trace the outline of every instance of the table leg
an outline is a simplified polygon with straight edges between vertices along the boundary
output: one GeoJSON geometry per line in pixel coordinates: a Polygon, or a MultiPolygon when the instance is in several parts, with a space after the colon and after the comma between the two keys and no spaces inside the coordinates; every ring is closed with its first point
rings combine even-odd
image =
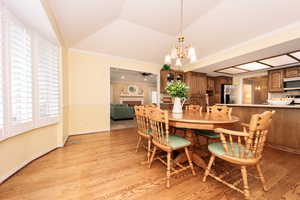
{"type": "MultiPolygon", "coordinates": [[[[206,165],[207,166],[205,162],[201,157],[201,156],[197,154],[194,148],[195,142],[195,138],[194,134],[191,129],[187,129],[186,135],[186,139],[190,141],[192,144],[190,150],[189,148],[189,153],[191,157],[193,163],[200,167],[204,169],[206,169],[206,165]]],[[[181,152],[175,159],[174,161],[177,162],[181,163],[187,161],[187,158],[185,152],[181,152]]]]}

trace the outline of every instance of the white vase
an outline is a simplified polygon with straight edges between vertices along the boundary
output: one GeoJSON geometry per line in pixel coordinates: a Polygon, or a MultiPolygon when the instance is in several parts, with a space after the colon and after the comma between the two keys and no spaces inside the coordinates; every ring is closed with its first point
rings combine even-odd
{"type": "Polygon", "coordinates": [[[175,97],[174,102],[173,108],[172,112],[175,113],[182,113],[183,112],[182,109],[183,105],[185,100],[184,99],[182,103],[181,100],[181,98],[177,97],[175,97]]]}

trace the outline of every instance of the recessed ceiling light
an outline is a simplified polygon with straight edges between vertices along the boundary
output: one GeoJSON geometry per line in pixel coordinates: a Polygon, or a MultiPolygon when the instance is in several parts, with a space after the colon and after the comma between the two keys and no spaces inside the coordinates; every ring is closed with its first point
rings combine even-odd
{"type": "Polygon", "coordinates": [[[292,53],[289,54],[291,55],[299,59],[300,59],[300,51],[292,53]]]}
{"type": "Polygon", "coordinates": [[[250,63],[242,65],[236,66],[237,68],[241,69],[250,70],[248,71],[253,71],[258,70],[271,68],[268,66],[260,63],[254,62],[252,63],[250,63]]]}
{"type": "Polygon", "coordinates": [[[275,57],[262,60],[259,61],[262,63],[263,63],[273,66],[279,66],[295,63],[299,62],[298,61],[294,59],[293,58],[286,55],[281,55],[283,56],[279,56],[275,57]]]}
{"type": "Polygon", "coordinates": [[[224,69],[217,72],[232,74],[236,74],[248,72],[242,69],[232,68],[226,68],[228,69],[224,69]]]}

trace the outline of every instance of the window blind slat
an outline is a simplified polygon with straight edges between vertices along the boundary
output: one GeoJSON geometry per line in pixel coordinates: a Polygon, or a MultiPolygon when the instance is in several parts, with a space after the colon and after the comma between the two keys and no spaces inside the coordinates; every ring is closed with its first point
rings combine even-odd
{"type": "Polygon", "coordinates": [[[41,39],[38,42],[39,55],[38,70],[38,75],[39,97],[39,103],[40,109],[39,111],[41,119],[52,117],[58,117],[59,111],[59,87],[58,72],[59,54],[58,47],[45,40],[41,39]]]}

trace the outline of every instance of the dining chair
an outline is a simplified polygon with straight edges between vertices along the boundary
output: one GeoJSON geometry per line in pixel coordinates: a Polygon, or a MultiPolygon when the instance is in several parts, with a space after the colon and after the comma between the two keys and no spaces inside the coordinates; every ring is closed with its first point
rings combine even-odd
{"type": "MultiPolygon", "coordinates": [[[[186,107],[185,105],[185,110],[189,111],[202,112],[202,106],[198,105],[187,105],[186,107]]],[[[180,130],[183,131],[183,134],[185,138],[187,129],[185,128],[175,128],[175,132],[176,134],[176,130],[180,130]]]]}
{"type": "Polygon", "coordinates": [[[154,104],[146,104],[145,107],[148,108],[153,108],[158,107],[154,104]]]}
{"type": "Polygon", "coordinates": [[[185,110],[195,111],[202,112],[202,107],[199,105],[187,105],[185,108],[185,110]]]}
{"type": "Polygon", "coordinates": [[[136,152],[138,152],[140,145],[143,139],[147,140],[147,159],[148,163],[150,161],[151,149],[151,143],[152,139],[151,130],[149,122],[149,119],[146,113],[147,108],[146,108],[143,106],[134,106],[135,113],[136,117],[137,124],[138,142],[136,148],[136,152]]]}
{"type": "Polygon", "coordinates": [[[207,176],[210,176],[214,178],[218,181],[243,194],[247,200],[250,198],[250,194],[248,185],[247,172],[246,166],[251,166],[255,165],[258,172],[259,177],[265,191],[267,190],[265,183],[265,179],[261,169],[260,162],[262,158],[264,146],[270,125],[275,111],[266,111],[265,113],[252,115],[249,126],[248,124],[243,124],[243,131],[234,131],[221,128],[217,128],[215,131],[220,134],[221,142],[213,143],[208,145],[208,148],[212,155],[211,155],[205,174],[203,178],[203,182],[207,181],[206,180],[207,176]],[[241,171],[244,189],[240,189],[236,186],[240,183],[240,180],[232,184],[227,182],[221,179],[225,176],[223,175],[218,176],[211,172],[211,167],[216,157],[233,164],[237,164],[241,167],[241,171]]]}
{"type": "MultiPolygon", "coordinates": [[[[207,112],[209,113],[218,114],[216,113],[222,114],[231,115],[232,112],[232,108],[227,107],[226,105],[215,105],[213,106],[208,106],[207,108],[207,112]]],[[[220,137],[220,135],[214,131],[210,130],[195,130],[194,133],[196,133],[197,136],[202,136],[206,138],[206,142],[208,146],[209,143],[209,140],[213,140],[221,138],[220,137]]]]}
{"type": "Polygon", "coordinates": [[[215,105],[211,106],[207,106],[207,112],[211,113],[215,113],[226,114],[231,115],[232,111],[232,108],[227,107],[229,106],[223,105],[215,105]]]}
{"type": "Polygon", "coordinates": [[[175,174],[177,174],[185,170],[191,169],[193,176],[195,173],[191,159],[187,148],[191,145],[191,142],[179,136],[169,134],[169,127],[168,110],[162,110],[159,108],[151,108],[146,111],[149,117],[153,138],[152,142],[154,146],[152,154],[150,159],[149,168],[150,168],[157,150],[158,148],[163,151],[167,153],[167,161],[163,160],[162,158],[158,158],[161,162],[167,166],[166,179],[166,187],[169,188],[170,186],[170,177],[175,174]],[[181,164],[176,162],[171,167],[171,158],[173,150],[179,150],[184,148],[188,161],[189,165],[185,166],[181,164]]]}

